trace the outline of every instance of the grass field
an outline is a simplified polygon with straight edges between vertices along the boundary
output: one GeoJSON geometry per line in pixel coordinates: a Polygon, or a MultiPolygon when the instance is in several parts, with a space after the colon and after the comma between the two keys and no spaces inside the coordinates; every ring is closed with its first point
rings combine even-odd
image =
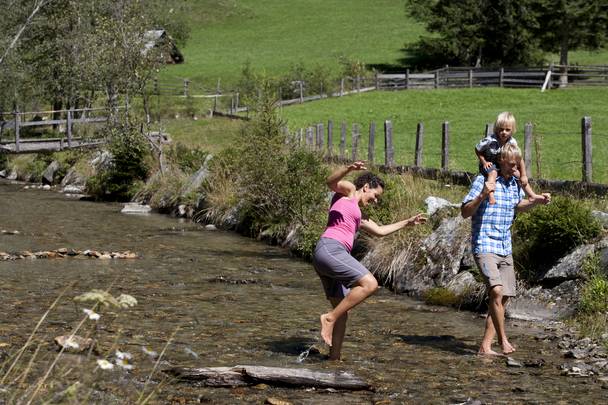
{"type": "MultiPolygon", "coordinates": [[[[450,169],[476,171],[476,158],[473,152],[473,147],[483,134],[486,123],[492,123],[499,112],[507,110],[514,113],[518,121],[518,132],[515,137],[523,148],[523,129],[526,122],[533,122],[535,135],[539,141],[541,177],[549,179],[581,180],[581,120],[583,116],[591,116],[593,124],[593,181],[608,183],[608,90],[599,88],[558,90],[542,93],[538,90],[529,90],[488,88],[481,89],[408,91],[392,92],[373,92],[303,104],[282,109],[281,114],[291,130],[317,123],[326,123],[331,119],[334,123],[334,144],[338,143],[340,122],[346,122],[348,130],[347,146],[350,150],[350,135],[353,123],[360,124],[363,137],[359,148],[360,156],[367,157],[368,131],[370,121],[376,122],[376,157],[382,163],[384,143],[382,132],[384,120],[391,120],[394,127],[395,159],[398,164],[413,164],[415,147],[416,123],[423,122],[425,129],[423,166],[428,167],[440,167],[441,157],[441,124],[448,120],[450,127],[450,169]]],[[[532,176],[538,177],[536,153],[533,152],[532,176]]]]}
{"type": "MultiPolygon", "coordinates": [[[[218,78],[224,88],[229,88],[238,78],[245,63],[250,61],[254,69],[273,75],[287,72],[296,63],[303,62],[308,69],[322,64],[336,74],[340,69],[338,59],[342,56],[361,61],[368,65],[396,65],[405,55],[402,50],[405,43],[416,41],[420,35],[426,32],[423,26],[407,17],[404,0],[351,0],[347,2],[342,0],[192,0],[188,23],[191,28],[191,38],[182,50],[185,57],[185,64],[168,66],[160,72],[162,80],[190,79],[194,85],[203,85],[208,89],[215,88],[218,78]]],[[[608,64],[608,50],[598,52],[577,51],[570,54],[570,62],[582,64],[608,64]]],[[[548,55],[546,60],[556,62],[560,59],[555,55],[548,55]]]]}

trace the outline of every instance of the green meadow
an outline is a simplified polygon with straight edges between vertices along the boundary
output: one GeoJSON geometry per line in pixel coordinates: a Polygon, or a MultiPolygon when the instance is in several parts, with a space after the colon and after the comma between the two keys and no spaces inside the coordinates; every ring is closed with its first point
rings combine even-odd
{"type": "MultiPolygon", "coordinates": [[[[285,73],[295,64],[302,63],[307,67],[323,66],[333,73],[340,73],[339,59],[344,56],[350,60],[358,60],[370,66],[381,65],[399,65],[400,59],[406,56],[402,49],[406,43],[415,42],[421,35],[426,33],[424,26],[407,16],[405,2],[401,0],[263,0],[191,0],[187,23],[191,29],[191,37],[182,49],[186,63],[165,67],[160,73],[161,79],[167,81],[188,78],[193,84],[210,89],[215,88],[219,79],[223,88],[230,88],[237,80],[245,63],[249,61],[254,69],[272,76],[285,73]]],[[[570,53],[570,64],[608,64],[608,49],[599,52],[575,51],[570,53]]],[[[560,59],[555,55],[547,55],[547,62],[556,62],[560,59]]]]}
{"type": "MultiPolygon", "coordinates": [[[[526,122],[534,124],[534,143],[532,153],[532,176],[543,178],[577,180],[581,179],[581,117],[591,115],[593,122],[593,181],[608,182],[608,97],[608,89],[596,88],[554,90],[542,93],[538,89],[484,89],[412,90],[396,92],[372,92],[282,108],[279,112],[292,130],[334,120],[334,141],[337,145],[341,121],[347,123],[350,149],[350,132],[354,122],[361,126],[360,156],[366,157],[369,123],[376,122],[376,161],[383,161],[382,127],[385,119],[393,122],[397,163],[413,165],[416,125],[421,121],[425,127],[423,166],[440,167],[441,123],[448,120],[450,127],[450,169],[477,171],[473,147],[482,135],[486,124],[491,123],[499,112],[509,110],[515,113],[520,128],[515,137],[523,147],[523,129],[526,122]]],[[[347,2],[336,0],[192,0],[188,23],[191,27],[191,38],[182,49],[186,63],[166,67],[159,73],[162,80],[189,78],[194,86],[212,92],[219,80],[223,89],[227,89],[239,80],[242,68],[248,61],[256,72],[276,76],[287,73],[293,66],[301,63],[309,69],[320,65],[335,74],[339,73],[341,56],[370,65],[398,65],[404,56],[403,46],[425,33],[424,27],[407,17],[404,0],[351,0],[347,2]]],[[[176,140],[217,150],[239,139],[238,123],[220,120],[211,123],[206,119],[190,120],[185,110],[193,110],[200,119],[212,105],[209,99],[190,99],[191,107],[184,107],[183,99],[163,97],[156,101],[159,110],[180,111],[180,119],[166,118],[162,125],[176,140]]],[[[570,53],[570,63],[589,64],[608,64],[608,49],[597,52],[575,51],[570,53]]],[[[557,55],[547,55],[547,61],[558,61],[557,55]]]]}
{"type": "Polygon", "coordinates": [[[423,153],[423,167],[441,167],[442,122],[449,121],[449,168],[453,170],[477,171],[477,165],[473,147],[484,134],[485,124],[493,122],[497,114],[503,111],[510,111],[514,113],[518,122],[518,131],[515,136],[523,148],[524,123],[533,123],[532,176],[541,178],[581,180],[581,120],[584,115],[592,117],[593,181],[608,183],[608,89],[597,88],[555,90],[542,93],[538,90],[486,88],[480,89],[445,90],[411,90],[395,92],[372,92],[339,98],[334,98],[283,108],[280,113],[292,131],[317,123],[323,123],[326,129],[329,119],[334,123],[334,143],[338,145],[342,121],[347,124],[347,148],[351,150],[351,135],[353,123],[359,124],[362,135],[358,155],[365,158],[367,154],[369,126],[371,122],[376,122],[376,137],[375,150],[376,160],[383,163],[384,159],[383,122],[389,119],[393,125],[396,163],[410,165],[414,163],[416,129],[419,122],[423,123],[425,131],[423,153]]]}

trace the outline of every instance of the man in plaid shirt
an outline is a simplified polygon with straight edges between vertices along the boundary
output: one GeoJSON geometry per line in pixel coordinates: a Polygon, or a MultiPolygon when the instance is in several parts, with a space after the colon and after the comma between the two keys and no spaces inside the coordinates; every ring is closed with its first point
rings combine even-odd
{"type": "Polygon", "coordinates": [[[479,353],[486,355],[499,355],[490,347],[496,335],[503,354],[513,353],[515,349],[509,342],[505,331],[504,320],[504,309],[509,297],[515,296],[516,285],[512,254],[511,227],[516,212],[523,212],[539,204],[548,204],[551,199],[550,194],[542,194],[542,198],[532,200],[524,199],[524,194],[516,180],[519,174],[518,167],[522,153],[516,145],[507,144],[502,147],[499,164],[499,176],[495,184],[485,181],[482,175],[476,177],[469,192],[462,201],[461,213],[464,218],[472,217],[472,251],[477,265],[486,282],[489,293],[489,311],[485,324],[485,330],[479,353]],[[489,204],[487,197],[492,190],[497,204],[489,204]]]}

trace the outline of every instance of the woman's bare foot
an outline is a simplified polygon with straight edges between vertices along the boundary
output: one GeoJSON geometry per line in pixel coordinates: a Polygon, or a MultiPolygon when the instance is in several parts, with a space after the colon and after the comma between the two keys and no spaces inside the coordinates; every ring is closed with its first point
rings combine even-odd
{"type": "Polygon", "coordinates": [[[332,341],[333,329],[335,321],[330,319],[328,314],[323,314],[320,316],[321,326],[321,335],[326,344],[330,346],[332,345],[332,341]]]}
{"type": "Polygon", "coordinates": [[[490,348],[488,348],[480,347],[479,352],[478,350],[478,355],[489,356],[501,356],[503,355],[499,353],[494,351],[490,348]]]}
{"type": "Polygon", "coordinates": [[[504,355],[506,355],[514,352],[517,350],[508,342],[506,342],[502,344],[502,351],[504,355]]]}

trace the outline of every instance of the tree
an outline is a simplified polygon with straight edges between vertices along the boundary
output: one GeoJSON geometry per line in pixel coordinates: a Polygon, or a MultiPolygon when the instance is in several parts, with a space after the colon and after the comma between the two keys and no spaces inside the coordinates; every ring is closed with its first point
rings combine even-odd
{"type": "Polygon", "coordinates": [[[408,0],[407,5],[410,15],[416,19],[425,23],[427,30],[436,35],[424,37],[410,49],[417,55],[413,61],[425,66],[443,64],[470,65],[474,66],[491,65],[523,65],[540,62],[538,44],[530,29],[538,23],[530,7],[531,0],[512,1],[508,0],[416,0],[408,0]]]}
{"type": "Polygon", "coordinates": [[[534,5],[534,12],[542,23],[536,26],[535,35],[539,36],[541,49],[550,52],[559,53],[561,69],[560,82],[563,85],[567,84],[567,75],[568,55],[569,51],[582,48],[591,50],[600,48],[605,44],[608,38],[608,3],[604,0],[535,0],[534,5]]]}
{"type": "Polygon", "coordinates": [[[412,49],[424,60],[434,62],[435,66],[446,63],[472,65],[532,65],[542,61],[543,51],[560,53],[560,65],[568,65],[568,52],[575,49],[596,49],[605,44],[608,37],[608,3],[604,0],[423,0],[408,0],[407,4],[410,15],[426,24],[427,30],[436,35],[422,38],[412,49]]]}

